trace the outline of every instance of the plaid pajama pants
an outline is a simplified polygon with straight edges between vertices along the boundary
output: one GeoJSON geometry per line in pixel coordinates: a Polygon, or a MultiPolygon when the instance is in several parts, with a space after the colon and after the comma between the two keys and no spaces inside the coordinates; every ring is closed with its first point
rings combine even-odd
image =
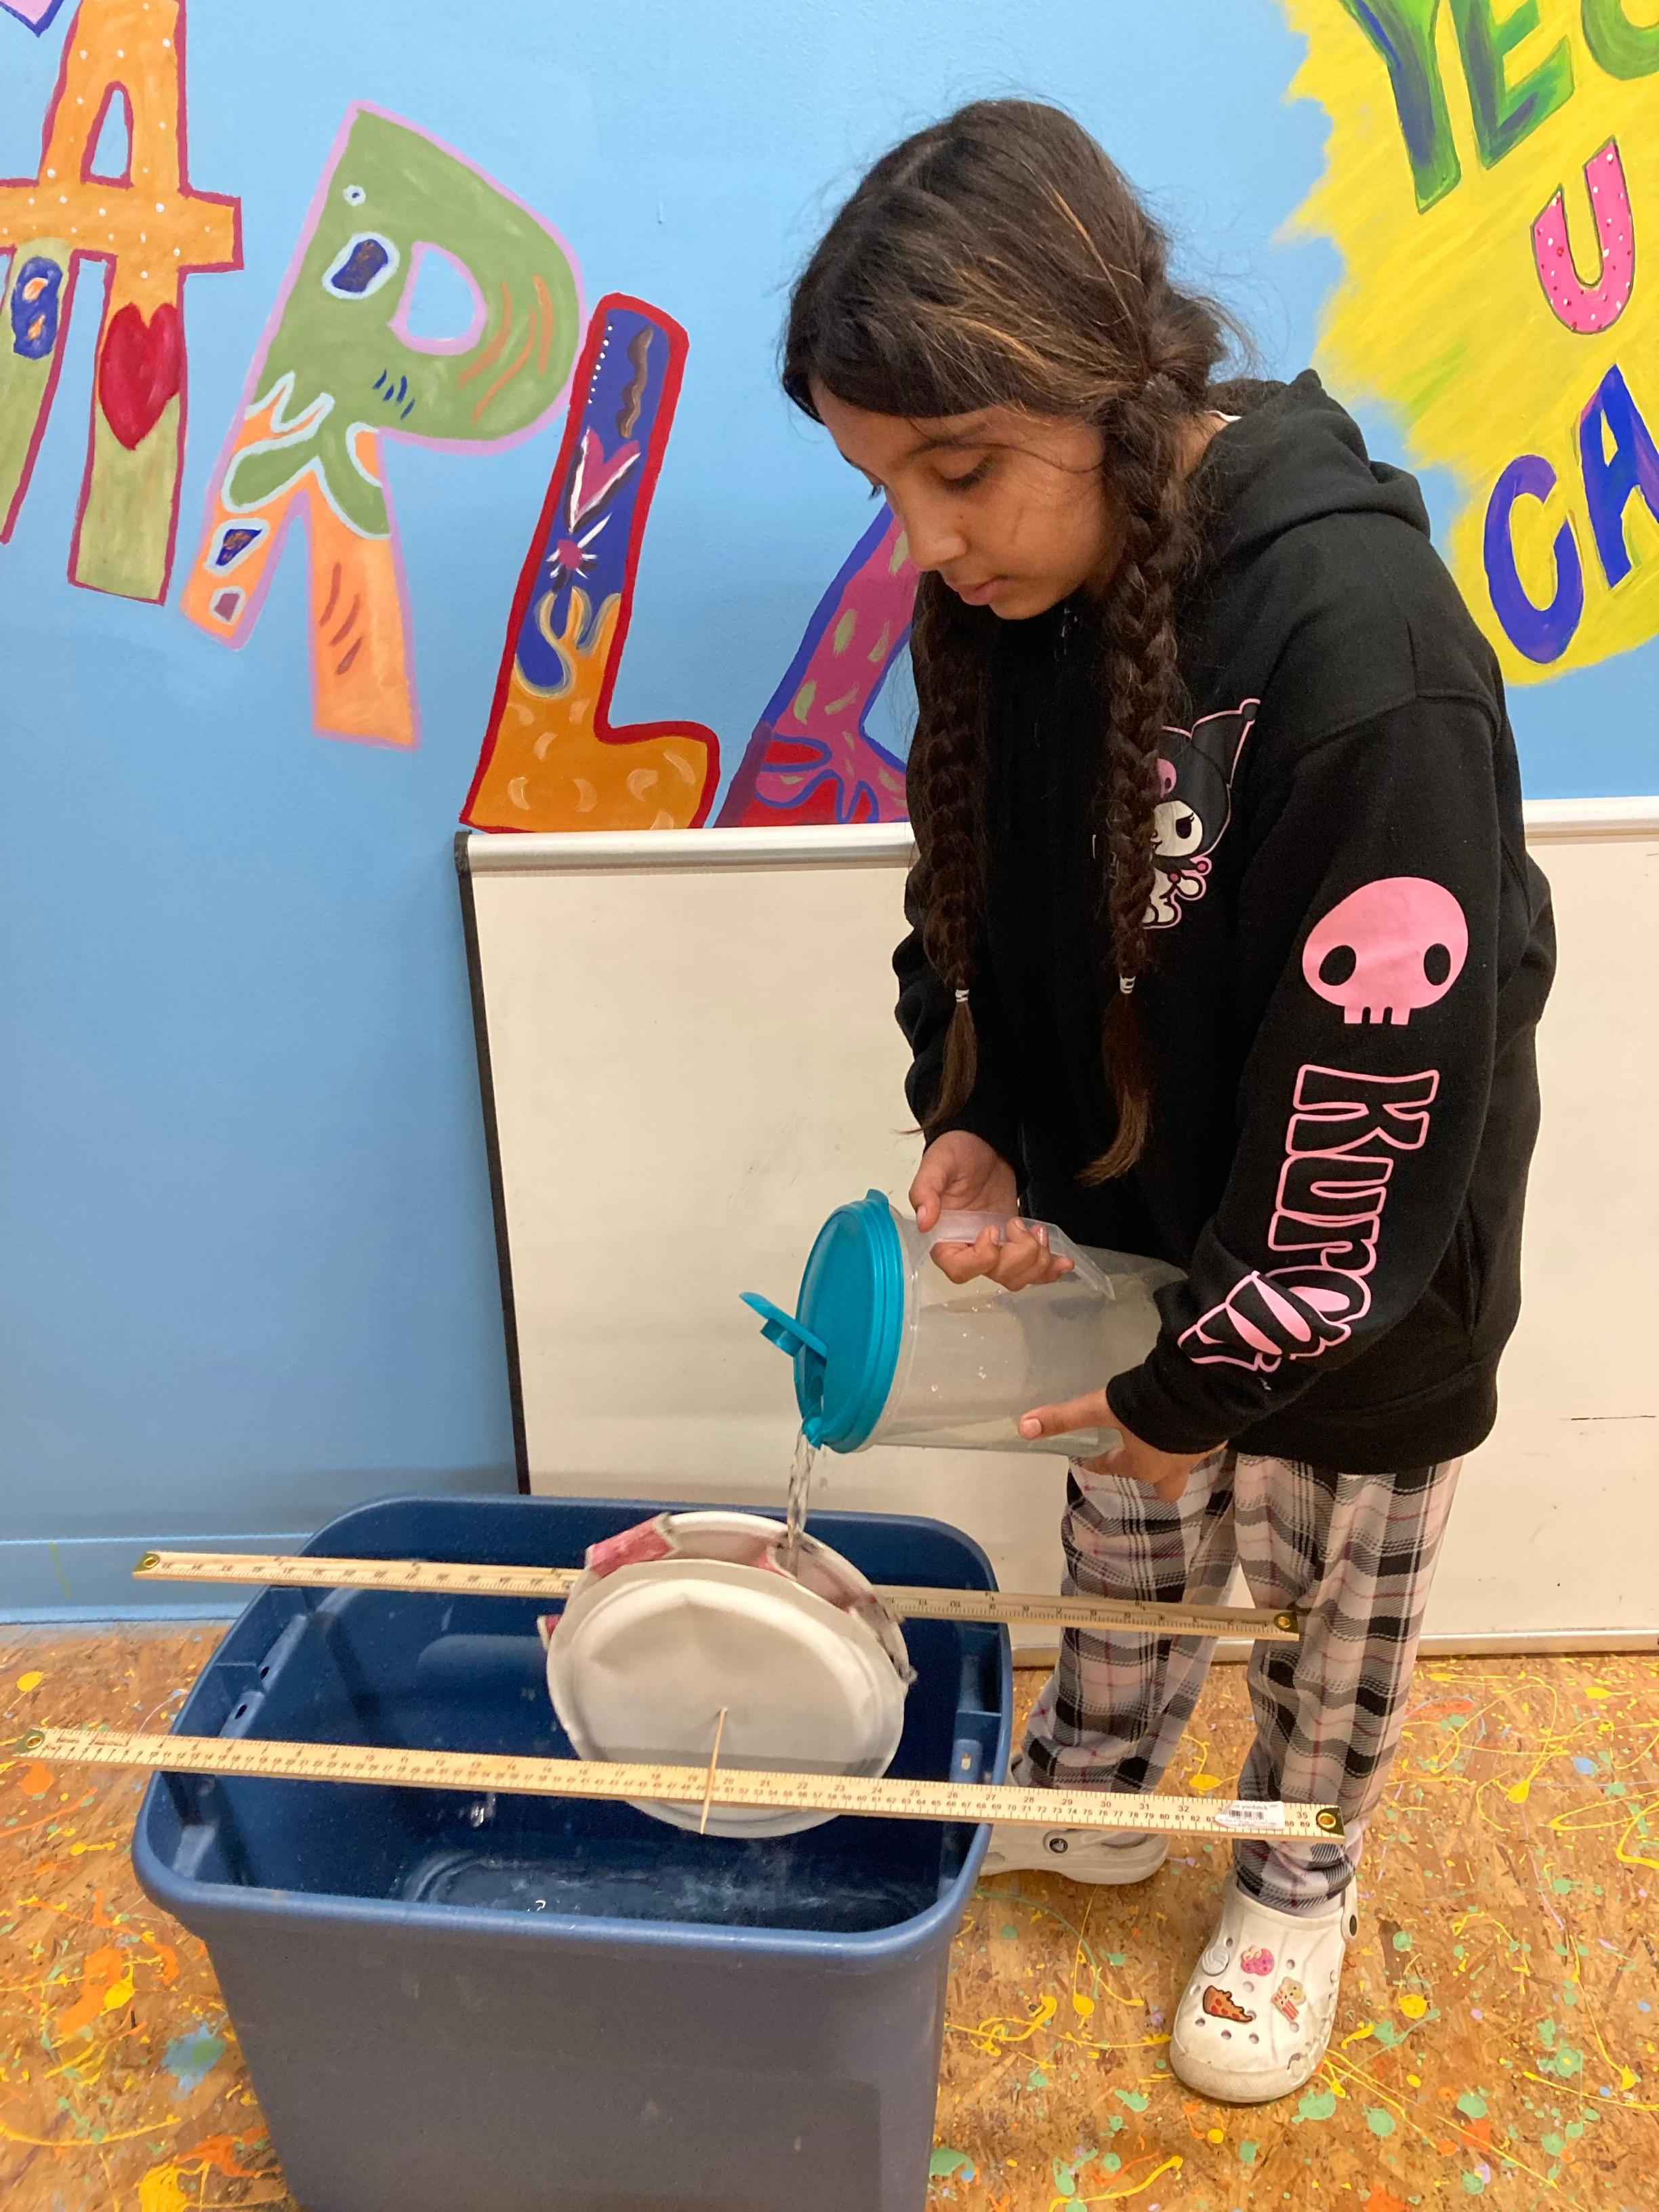
{"type": "MultiPolygon", "coordinates": [[[[1248,1668],[1257,1732],[1239,1784],[1243,1798],[1336,1803],[1346,1820],[1345,1844],[1237,1841],[1234,1858],[1241,1888],[1272,1908],[1317,1912],[1354,1878],[1369,1816],[1380,1801],[1400,1738],[1425,1602],[1462,1462],[1376,1476],[1341,1472],[1226,1450],[1199,1464],[1178,1504],[1166,1504],[1139,1481],[1073,1469],[1062,1532],[1068,1567],[1065,1592],[1151,1602],[1224,1602],[1236,1560],[1241,1563],[1255,1606],[1304,1613],[1299,1644],[1257,1644],[1248,1668]]],[[[1066,1632],[1058,1667],[1034,1706],[1015,1777],[1028,1784],[1145,1792],[1156,1790],[1194,1710],[1214,1650],[1213,1639],[1066,1632]]]]}

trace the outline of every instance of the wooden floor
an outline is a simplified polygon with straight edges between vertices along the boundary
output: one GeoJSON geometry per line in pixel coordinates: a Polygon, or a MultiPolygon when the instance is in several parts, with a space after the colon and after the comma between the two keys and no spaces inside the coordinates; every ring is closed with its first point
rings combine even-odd
{"type": "MultiPolygon", "coordinates": [[[[1048,1876],[1006,1876],[979,1889],[956,1951],[930,2203],[975,2212],[1047,2212],[1127,2202],[1139,2212],[1402,2211],[1478,2197],[1508,2212],[1652,2212],[1659,2203],[1659,1922],[1649,1894],[1659,1869],[1659,1657],[1425,1663],[1389,1806],[1374,1826],[1336,2041],[1310,2090],[1269,2109],[1224,2111],[1185,2094],[1163,2064],[1165,2016],[1206,1933],[1223,1861],[1206,1845],[1187,1845],[1155,1881],[1135,1890],[1091,1893],[1048,1876]]],[[[0,2203],[7,2212],[205,2212],[208,2207],[291,2206],[201,1946],[149,1909],[131,1874],[126,1850],[142,1778],[42,1765],[0,1759],[0,2203]]],[[[214,1630],[0,1631],[0,1744],[13,1745],[32,1724],[98,1719],[128,1727],[162,1727],[216,1640],[214,1630]]],[[[1170,1781],[1200,1791],[1231,1787],[1249,1734],[1242,1669],[1214,1673],[1170,1781]]]]}

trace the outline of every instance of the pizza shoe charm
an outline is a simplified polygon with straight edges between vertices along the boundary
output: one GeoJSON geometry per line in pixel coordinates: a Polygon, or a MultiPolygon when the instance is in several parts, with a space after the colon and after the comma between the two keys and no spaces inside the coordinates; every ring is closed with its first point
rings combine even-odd
{"type": "Polygon", "coordinates": [[[1252,2010],[1241,2007],[1228,1990],[1212,1984],[1205,1990],[1202,2002],[1203,2011],[1210,2016],[1240,2024],[1246,2024],[1255,2020],[1257,2014],[1252,2010]]]}

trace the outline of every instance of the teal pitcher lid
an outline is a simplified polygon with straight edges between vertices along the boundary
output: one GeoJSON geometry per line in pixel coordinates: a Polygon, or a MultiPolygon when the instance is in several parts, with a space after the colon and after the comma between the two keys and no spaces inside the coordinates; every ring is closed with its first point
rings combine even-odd
{"type": "Polygon", "coordinates": [[[839,1451],[854,1451],[868,1440],[888,1402],[902,1346],[905,1303],[905,1263],[898,1229],[885,1194],[873,1190],[864,1200],[839,1207],[824,1224],[808,1257],[795,1316],[790,1316],[758,1294],[744,1294],[744,1302],[763,1317],[765,1336],[793,1358],[797,1403],[810,1443],[839,1451]]]}

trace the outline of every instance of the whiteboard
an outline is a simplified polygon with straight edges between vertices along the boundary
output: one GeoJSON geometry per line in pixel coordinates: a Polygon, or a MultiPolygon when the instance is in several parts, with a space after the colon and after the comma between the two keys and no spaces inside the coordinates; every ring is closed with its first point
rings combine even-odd
{"type": "MultiPolygon", "coordinates": [[[[781,1504],[796,1422],[790,1371],[738,1297],[756,1289],[792,1306],[806,1251],[829,1211],[875,1187],[902,1199],[919,1152],[902,1095],[908,1054],[895,1022],[891,968],[912,843],[907,826],[511,837],[465,833],[458,841],[495,1184],[521,1485],[536,1492],[781,1504]]],[[[1431,1648],[1558,1648],[1659,1641],[1659,1438],[1653,1364],[1644,1351],[1659,1229],[1652,1133],[1659,1126],[1659,804],[1559,801],[1529,810],[1529,830],[1556,890],[1562,969],[1540,1043],[1546,1111],[1529,1212],[1525,1315],[1504,1370],[1500,1428],[1467,1467],[1429,1617],[1431,1648]]],[[[1065,1464],[1048,1456],[880,1449],[825,1462],[824,1505],[939,1515],[985,1545],[1004,1587],[1056,1588],[1065,1464]]]]}

